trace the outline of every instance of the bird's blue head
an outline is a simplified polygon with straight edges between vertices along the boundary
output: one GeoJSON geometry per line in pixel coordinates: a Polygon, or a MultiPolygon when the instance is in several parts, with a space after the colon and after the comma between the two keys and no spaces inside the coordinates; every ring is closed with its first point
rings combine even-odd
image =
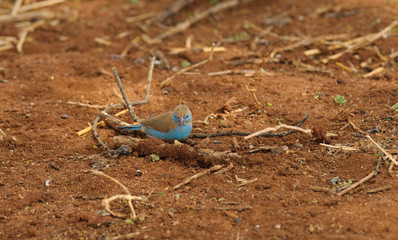
{"type": "Polygon", "coordinates": [[[173,114],[173,121],[179,126],[183,126],[188,124],[191,123],[192,117],[191,111],[189,109],[186,105],[180,104],[174,109],[173,114]]]}

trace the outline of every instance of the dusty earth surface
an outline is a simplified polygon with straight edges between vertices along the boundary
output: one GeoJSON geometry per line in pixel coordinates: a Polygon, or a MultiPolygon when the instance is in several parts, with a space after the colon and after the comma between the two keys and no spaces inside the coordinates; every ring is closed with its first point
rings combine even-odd
{"type": "MultiPolygon", "coordinates": [[[[334,44],[381,31],[398,17],[398,2],[394,0],[313,1],[309,0],[271,1],[252,1],[211,15],[182,32],[166,38],[160,43],[150,45],[139,39],[145,30],[152,37],[212,6],[219,1],[196,1],[160,23],[154,22],[145,29],[145,20],[129,23],[127,18],[150,12],[159,13],[174,1],[116,1],[97,0],[93,1],[72,1],[45,8],[60,15],[57,19],[48,20],[28,35],[21,55],[14,49],[0,52],[0,128],[3,132],[0,145],[0,239],[121,239],[134,237],[138,239],[396,239],[398,235],[397,169],[392,169],[393,177],[388,174],[389,159],[382,159],[377,175],[343,196],[336,193],[374,171],[380,153],[372,143],[347,124],[349,119],[373,138],[392,154],[397,154],[397,112],[390,107],[398,102],[397,59],[387,57],[398,49],[397,26],[374,41],[325,64],[321,60],[345,49],[328,49],[334,44]],[[76,133],[91,124],[101,110],[69,104],[68,100],[97,106],[121,102],[114,91],[117,87],[110,72],[116,66],[131,100],[143,99],[150,57],[157,50],[162,51],[169,61],[172,69],[155,66],[149,104],[134,106],[136,114],[142,118],[172,110],[180,101],[190,106],[194,119],[193,133],[212,133],[232,130],[250,132],[281,124],[296,125],[307,112],[309,117],[302,127],[313,130],[312,136],[300,131],[283,137],[259,137],[246,140],[241,136],[227,136],[205,139],[191,138],[181,146],[165,145],[178,150],[178,154],[161,154],[163,142],[155,139],[146,139],[140,151],[133,149],[129,156],[107,156],[90,132],[81,136],[76,133]],[[212,61],[176,77],[167,88],[161,88],[160,83],[188,63],[195,64],[209,57],[209,52],[188,51],[178,54],[168,54],[172,48],[184,47],[187,38],[192,38],[192,47],[209,47],[213,41],[227,50],[215,53],[212,61]],[[145,200],[132,202],[139,218],[132,219],[126,200],[115,200],[111,206],[112,210],[126,217],[115,217],[105,211],[102,200],[125,192],[119,185],[107,178],[86,172],[94,168],[114,178],[127,187],[133,196],[141,196],[145,200]],[[186,144],[197,154],[202,148],[235,153],[241,157],[216,159],[205,165],[193,160],[186,144]],[[232,169],[219,174],[207,174],[176,190],[172,188],[192,175],[217,164],[234,165],[232,169]],[[299,42],[306,37],[330,36],[345,33],[344,39],[332,39],[329,43],[317,41],[288,50],[276,51],[274,61],[269,57],[273,50],[299,42]],[[224,74],[212,76],[208,73],[226,71],[257,70],[247,74],[224,74]],[[324,147],[321,143],[354,147],[354,151],[324,147]],[[385,70],[368,78],[363,76],[381,65],[385,70]],[[318,48],[320,53],[308,57],[303,51],[318,48]],[[345,104],[335,103],[336,95],[344,96],[345,104]],[[134,44],[124,55],[119,56],[133,40],[134,44]],[[246,87],[255,90],[258,104],[246,87]],[[303,69],[304,64],[314,66],[313,72],[303,69]],[[273,33],[261,35],[261,31],[270,27],[273,33]]],[[[117,148],[112,137],[123,134],[107,126],[98,129],[101,138],[112,149],[117,148]]],[[[17,37],[21,27],[15,21],[0,24],[0,35],[17,37]]],[[[118,118],[128,122],[133,122],[126,113],[118,118]]],[[[12,7],[12,2],[0,6],[5,9],[12,7]]],[[[112,114],[124,109],[115,109],[112,114]]]]}

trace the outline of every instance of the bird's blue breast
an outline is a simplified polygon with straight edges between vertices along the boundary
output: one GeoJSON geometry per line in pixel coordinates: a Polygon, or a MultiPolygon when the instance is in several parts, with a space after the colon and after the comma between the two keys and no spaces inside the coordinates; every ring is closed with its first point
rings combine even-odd
{"type": "Polygon", "coordinates": [[[192,130],[192,123],[182,126],[178,126],[176,129],[172,129],[168,132],[163,132],[151,129],[144,126],[144,132],[150,136],[161,139],[168,140],[183,140],[187,138],[190,134],[192,130]]]}

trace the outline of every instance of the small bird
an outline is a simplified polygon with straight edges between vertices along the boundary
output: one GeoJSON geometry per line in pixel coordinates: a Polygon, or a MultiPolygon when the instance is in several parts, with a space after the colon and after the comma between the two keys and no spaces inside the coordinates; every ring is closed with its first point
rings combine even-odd
{"type": "Polygon", "coordinates": [[[183,140],[187,138],[190,134],[192,130],[192,113],[186,105],[180,104],[172,112],[168,112],[140,121],[141,124],[137,125],[121,126],[118,128],[129,131],[136,130],[141,130],[149,136],[165,140],[183,140]]]}

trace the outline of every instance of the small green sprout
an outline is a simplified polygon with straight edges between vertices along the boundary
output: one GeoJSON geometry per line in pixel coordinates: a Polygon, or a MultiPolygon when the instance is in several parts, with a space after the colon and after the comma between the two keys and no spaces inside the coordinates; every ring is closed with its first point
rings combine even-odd
{"type": "Polygon", "coordinates": [[[185,60],[181,62],[181,66],[184,68],[191,66],[191,63],[188,61],[185,60]]]}
{"type": "Polygon", "coordinates": [[[398,111],[398,101],[397,103],[390,107],[390,108],[395,110],[398,111]]]}
{"type": "Polygon", "coordinates": [[[336,95],[335,100],[336,103],[342,105],[343,105],[348,101],[344,99],[344,96],[338,95],[336,95]]]}
{"type": "Polygon", "coordinates": [[[125,222],[129,224],[134,224],[134,220],[130,218],[126,219],[125,218],[125,222]]]}
{"type": "Polygon", "coordinates": [[[152,162],[156,162],[156,161],[160,160],[160,159],[159,155],[153,154],[150,155],[151,159],[152,162]]]}

